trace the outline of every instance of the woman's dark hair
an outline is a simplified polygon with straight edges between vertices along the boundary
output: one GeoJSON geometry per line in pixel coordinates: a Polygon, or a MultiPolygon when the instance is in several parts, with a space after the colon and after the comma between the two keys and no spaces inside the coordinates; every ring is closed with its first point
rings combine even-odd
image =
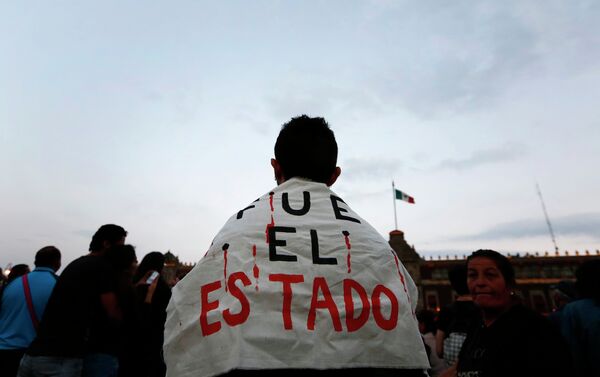
{"type": "Polygon", "coordinates": [[[600,258],[595,260],[590,260],[585,262],[579,266],[576,272],[576,288],[581,298],[591,298],[597,300],[600,304],[600,258]]]}
{"type": "Polygon", "coordinates": [[[469,263],[473,258],[480,257],[491,259],[494,262],[501,273],[508,287],[513,287],[516,285],[515,274],[514,270],[508,258],[494,250],[481,249],[472,253],[467,259],[467,268],[469,263]]]}
{"type": "Polygon", "coordinates": [[[307,178],[317,182],[327,183],[331,177],[336,168],[338,149],[334,134],[324,119],[319,117],[312,118],[305,115],[293,118],[282,126],[274,147],[275,157],[279,164],[286,179],[297,177],[307,178]]]}
{"type": "Polygon", "coordinates": [[[10,272],[7,277],[7,284],[19,277],[24,275],[30,272],[30,267],[26,264],[17,264],[10,269],[10,272]]]}
{"type": "Polygon", "coordinates": [[[137,259],[135,249],[132,245],[126,244],[124,245],[115,245],[109,248],[106,252],[104,256],[110,265],[114,268],[116,272],[121,272],[127,270],[137,259]]]}
{"type": "Polygon", "coordinates": [[[161,273],[164,266],[165,260],[165,256],[160,252],[155,251],[146,254],[139,265],[137,270],[134,276],[134,281],[137,281],[143,277],[149,270],[153,270],[161,273]]]}

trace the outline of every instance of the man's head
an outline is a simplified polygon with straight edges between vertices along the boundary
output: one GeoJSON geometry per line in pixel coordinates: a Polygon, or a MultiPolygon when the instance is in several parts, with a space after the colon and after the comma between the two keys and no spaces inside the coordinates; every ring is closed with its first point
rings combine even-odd
{"type": "Polygon", "coordinates": [[[106,250],[104,257],[113,268],[116,273],[120,275],[124,274],[128,276],[130,281],[137,267],[137,258],[135,249],[132,245],[124,244],[119,244],[111,247],[106,250]]]}
{"type": "Polygon", "coordinates": [[[61,266],[61,255],[60,250],[53,246],[47,246],[40,249],[36,254],[34,263],[36,267],[45,267],[52,268],[55,272],[59,270],[61,266]]]}
{"type": "Polygon", "coordinates": [[[303,115],[293,118],[283,125],[276,142],[274,150],[276,156],[271,161],[278,184],[295,177],[307,178],[313,181],[324,183],[330,186],[335,182],[341,171],[336,165],[337,161],[337,145],[334,134],[324,119],[319,117],[313,118],[303,115]]]}
{"type": "Polygon", "coordinates": [[[93,236],[90,244],[89,251],[93,253],[103,253],[112,246],[124,244],[127,233],[124,228],[120,226],[112,224],[107,224],[102,226],[101,226],[93,236]]]}

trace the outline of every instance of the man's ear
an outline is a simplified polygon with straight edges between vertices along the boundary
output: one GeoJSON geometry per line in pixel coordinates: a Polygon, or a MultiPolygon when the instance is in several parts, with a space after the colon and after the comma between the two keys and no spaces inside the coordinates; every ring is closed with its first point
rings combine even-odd
{"type": "Polygon", "coordinates": [[[271,166],[273,167],[275,179],[276,180],[278,185],[284,182],[285,182],[285,178],[283,174],[283,172],[279,163],[276,159],[272,158],[271,161],[271,166]]]}
{"type": "Polygon", "coordinates": [[[338,177],[339,177],[341,173],[341,169],[340,167],[336,167],[330,178],[327,183],[328,188],[329,187],[333,185],[336,181],[338,177]]]}

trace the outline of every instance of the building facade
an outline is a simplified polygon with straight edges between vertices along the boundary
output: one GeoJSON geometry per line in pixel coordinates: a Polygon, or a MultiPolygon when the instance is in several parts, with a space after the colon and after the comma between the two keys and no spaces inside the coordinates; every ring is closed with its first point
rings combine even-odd
{"type": "MultiPolygon", "coordinates": [[[[515,292],[523,304],[541,313],[546,314],[552,311],[556,305],[553,287],[561,281],[574,281],[577,268],[586,260],[595,259],[600,259],[600,250],[592,253],[588,251],[581,253],[577,251],[573,253],[567,252],[550,254],[546,252],[542,254],[538,253],[521,255],[517,254],[507,254],[515,270],[517,287],[515,292]]],[[[419,308],[425,308],[435,311],[452,303],[456,295],[451,288],[448,278],[448,271],[458,264],[466,263],[465,256],[457,256],[426,260],[419,256],[413,246],[409,246],[404,237],[404,233],[398,230],[393,230],[390,234],[390,244],[408,270],[419,289],[419,308]]]]}

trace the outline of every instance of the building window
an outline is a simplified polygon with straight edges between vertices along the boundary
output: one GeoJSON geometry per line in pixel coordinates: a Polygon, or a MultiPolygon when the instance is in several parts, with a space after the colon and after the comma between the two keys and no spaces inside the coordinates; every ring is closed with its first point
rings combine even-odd
{"type": "Polygon", "coordinates": [[[443,280],[447,279],[447,270],[442,268],[438,269],[434,269],[432,272],[432,278],[436,280],[443,280]]]}
{"type": "Polygon", "coordinates": [[[436,291],[426,291],[425,298],[427,309],[435,311],[439,310],[439,301],[438,292],[436,291]]]}

